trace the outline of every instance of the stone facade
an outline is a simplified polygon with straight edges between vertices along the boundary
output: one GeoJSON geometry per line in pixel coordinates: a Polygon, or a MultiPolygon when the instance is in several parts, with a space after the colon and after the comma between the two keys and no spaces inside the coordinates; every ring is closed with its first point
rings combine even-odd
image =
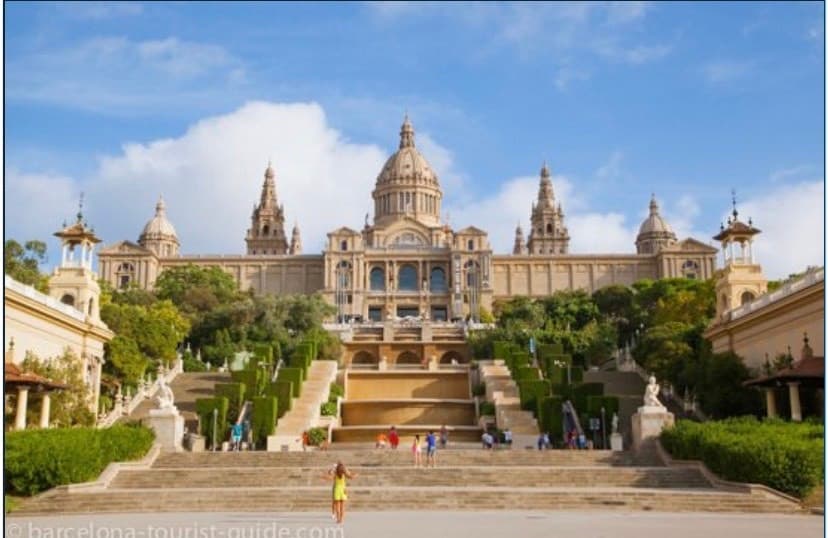
{"type": "MultiPolygon", "coordinates": [[[[382,167],[372,193],[374,218],[359,230],[344,226],[330,232],[322,255],[302,255],[298,223],[288,246],[284,232],[284,209],[276,201],[275,173],[270,165],[266,170],[261,199],[255,207],[246,239],[247,256],[180,256],[175,242],[164,236],[168,256],[144,233],[137,243],[122,240],[99,251],[100,276],[119,288],[134,283],[149,290],[163,269],[186,264],[221,267],[236,279],[241,289],[273,294],[321,292],[337,309],[339,318],[377,321],[411,316],[438,321],[478,316],[481,308],[490,309],[494,300],[518,295],[545,296],[560,290],[584,289],[590,292],[611,284],[629,285],[642,278],[665,278],[670,277],[711,278],[715,269],[716,249],[693,239],[678,240],[659,212],[654,198],[650,204],[650,215],[642,225],[634,254],[569,254],[569,235],[561,205],[555,198],[551,171],[545,164],[541,170],[538,197],[532,205],[528,241],[518,225],[513,254],[494,254],[486,231],[473,226],[454,231],[441,217],[442,193],[437,175],[416,147],[414,129],[407,116],[401,128],[399,148],[382,167]]],[[[157,209],[151,229],[173,230],[163,211],[157,209]]]]}

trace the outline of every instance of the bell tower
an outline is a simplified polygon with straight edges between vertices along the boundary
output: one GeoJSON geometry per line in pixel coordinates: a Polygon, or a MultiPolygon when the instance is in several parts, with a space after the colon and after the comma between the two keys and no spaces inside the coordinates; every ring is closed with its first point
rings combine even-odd
{"type": "Polygon", "coordinates": [[[753,247],[754,237],[762,231],[753,226],[750,217],[747,223],[741,221],[737,210],[735,193],[733,193],[732,203],[733,207],[732,212],[727,221],[727,228],[723,223],[720,227],[720,232],[713,238],[720,241],[724,266],[716,282],[716,320],[721,321],[726,312],[750,302],[767,291],[767,280],[763,274],[761,266],[756,262],[753,247]]]}
{"type": "Polygon", "coordinates": [[[268,163],[262,188],[259,204],[254,207],[251,219],[251,226],[246,235],[247,255],[285,255],[288,251],[288,244],[284,229],[284,207],[277,203],[275,180],[275,173],[270,163],[268,163]]]}
{"type": "Polygon", "coordinates": [[[70,226],[66,226],[54,235],[61,239],[62,247],[62,253],[60,265],[55,269],[49,283],[49,294],[63,303],[73,307],[80,311],[92,320],[100,322],[100,288],[97,282],[97,274],[92,270],[93,252],[95,245],[102,241],[94,234],[94,230],[88,226],[82,214],[83,198],[81,197],[76,222],[70,226]]]}
{"type": "Polygon", "coordinates": [[[531,216],[531,227],[528,240],[528,254],[568,254],[569,238],[568,230],[564,224],[564,215],[561,205],[556,202],[551,180],[551,172],[545,162],[540,172],[540,182],[537,202],[533,204],[531,216]]]}

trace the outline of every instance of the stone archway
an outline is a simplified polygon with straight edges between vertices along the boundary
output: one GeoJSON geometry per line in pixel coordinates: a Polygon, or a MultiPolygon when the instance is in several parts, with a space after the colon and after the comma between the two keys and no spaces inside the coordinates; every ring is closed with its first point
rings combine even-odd
{"type": "Polygon", "coordinates": [[[401,365],[408,366],[415,365],[420,366],[422,363],[422,358],[417,354],[409,350],[407,350],[402,352],[398,355],[396,360],[395,365],[399,366],[401,365]]]}
{"type": "Polygon", "coordinates": [[[351,360],[351,365],[356,366],[372,366],[378,364],[378,360],[376,356],[372,353],[365,350],[361,350],[354,354],[351,360]]]}
{"type": "Polygon", "coordinates": [[[458,364],[463,364],[468,363],[468,358],[465,357],[460,353],[456,351],[448,351],[442,355],[439,361],[440,364],[445,365],[452,364],[453,360],[458,364]]]}

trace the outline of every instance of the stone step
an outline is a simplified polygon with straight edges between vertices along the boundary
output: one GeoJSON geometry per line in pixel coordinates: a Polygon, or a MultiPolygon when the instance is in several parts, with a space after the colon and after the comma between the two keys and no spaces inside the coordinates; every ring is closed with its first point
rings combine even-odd
{"type": "MultiPolygon", "coordinates": [[[[372,443],[364,445],[362,449],[297,452],[250,452],[230,453],[212,452],[190,453],[162,453],[153,464],[153,468],[198,467],[288,467],[292,466],[311,467],[325,467],[340,460],[351,466],[406,466],[410,464],[411,454],[407,447],[402,446],[396,450],[364,450],[373,447],[372,443]]],[[[451,449],[441,450],[439,456],[443,466],[486,466],[490,465],[507,466],[628,466],[635,465],[662,466],[653,456],[643,459],[630,452],[615,452],[600,450],[557,450],[539,451],[514,448],[510,450],[451,449]]]]}
{"type": "MultiPolygon", "coordinates": [[[[441,487],[468,484],[478,487],[565,487],[582,488],[605,487],[666,488],[676,489],[711,488],[709,481],[697,469],[569,467],[444,467],[438,454],[439,473],[412,468],[411,464],[404,467],[371,467],[349,466],[350,470],[357,473],[360,487],[441,487]]],[[[274,467],[260,468],[238,467],[209,468],[196,467],[172,469],[131,470],[120,472],[110,484],[111,489],[124,489],[217,488],[319,486],[320,478],[329,467],[274,467]]]]}
{"type": "MultiPolygon", "coordinates": [[[[762,512],[794,513],[800,510],[797,504],[765,496],[702,490],[691,491],[620,488],[599,488],[588,490],[565,488],[441,488],[439,495],[431,488],[361,487],[356,477],[348,486],[348,510],[492,510],[520,508],[524,510],[649,510],[675,512],[762,512]]],[[[222,512],[325,511],[330,507],[330,485],[304,488],[240,488],[223,490],[220,496],[211,489],[164,489],[136,491],[116,489],[95,493],[56,494],[37,497],[23,502],[15,515],[28,515],[62,513],[137,512],[189,512],[212,511],[222,512]]],[[[424,475],[441,471],[422,470],[424,475]]]]}

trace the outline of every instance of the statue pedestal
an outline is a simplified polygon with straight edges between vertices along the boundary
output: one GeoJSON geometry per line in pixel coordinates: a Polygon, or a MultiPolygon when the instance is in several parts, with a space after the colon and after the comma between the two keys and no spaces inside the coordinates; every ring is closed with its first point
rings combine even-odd
{"type": "Polygon", "coordinates": [[[379,360],[378,365],[378,370],[380,371],[384,371],[388,369],[388,365],[387,360],[384,356],[383,358],[379,360]]]}
{"type": "Polygon", "coordinates": [[[610,437],[610,447],[612,451],[623,451],[623,436],[619,433],[612,433],[610,437]]]}
{"type": "Polygon", "coordinates": [[[182,442],[184,434],[184,418],[181,416],[176,407],[171,408],[153,409],[149,411],[149,417],[144,419],[145,423],[155,432],[156,441],[161,444],[162,451],[182,451],[182,442]]]}
{"type": "Polygon", "coordinates": [[[631,419],[632,425],[633,449],[637,451],[650,448],[654,446],[655,441],[665,427],[670,427],[674,425],[674,415],[661,406],[643,406],[638,408],[638,412],[633,415],[631,419]]]}
{"type": "Polygon", "coordinates": [[[432,358],[432,359],[428,361],[428,368],[427,366],[428,371],[438,371],[439,369],[439,362],[435,359],[437,358],[432,358]]]}

